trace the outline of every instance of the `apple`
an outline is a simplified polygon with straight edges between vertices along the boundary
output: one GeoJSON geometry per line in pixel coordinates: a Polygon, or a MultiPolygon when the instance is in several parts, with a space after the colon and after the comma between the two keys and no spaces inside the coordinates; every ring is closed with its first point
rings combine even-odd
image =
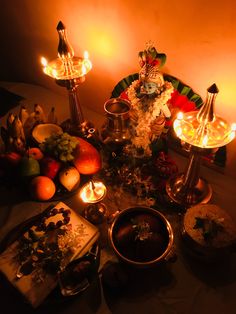
{"type": "Polygon", "coordinates": [[[59,181],[68,191],[72,191],[77,188],[80,182],[80,174],[76,167],[70,166],[68,166],[64,168],[59,172],[59,181]]]}
{"type": "Polygon", "coordinates": [[[27,153],[27,155],[37,160],[41,160],[44,156],[44,155],[40,148],[36,147],[32,147],[28,149],[26,153],[27,153]]]}
{"type": "Polygon", "coordinates": [[[8,167],[17,166],[22,158],[22,157],[19,153],[15,152],[8,152],[0,155],[0,166],[10,168],[8,167]]]}
{"type": "Polygon", "coordinates": [[[101,168],[101,157],[97,149],[89,143],[83,139],[79,137],[78,138],[79,143],[76,147],[73,153],[74,157],[73,163],[75,167],[76,167],[80,174],[89,175],[91,175],[97,173],[101,168]]]}
{"type": "Polygon", "coordinates": [[[63,164],[59,161],[51,157],[43,157],[45,158],[41,159],[40,164],[41,175],[46,176],[53,180],[55,178],[59,171],[62,165],[63,164]]]}
{"type": "Polygon", "coordinates": [[[15,152],[8,152],[6,153],[0,154],[0,177],[10,176],[10,178],[13,174],[15,176],[16,169],[22,157],[19,153],[15,152]]]}
{"type": "Polygon", "coordinates": [[[19,163],[19,172],[20,176],[24,178],[25,177],[27,178],[39,175],[40,173],[40,167],[39,162],[31,157],[25,157],[27,156],[23,157],[22,158],[19,163]]]}
{"type": "Polygon", "coordinates": [[[5,157],[7,161],[8,160],[11,165],[18,165],[18,164],[22,158],[22,157],[19,153],[15,152],[7,152],[9,153],[5,153],[5,157]]]}

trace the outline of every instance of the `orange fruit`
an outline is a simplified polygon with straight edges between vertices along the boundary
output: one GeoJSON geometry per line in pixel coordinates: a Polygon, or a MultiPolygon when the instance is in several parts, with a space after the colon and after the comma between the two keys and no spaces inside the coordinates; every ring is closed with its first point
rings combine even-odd
{"type": "Polygon", "coordinates": [[[37,176],[32,179],[30,183],[30,194],[33,199],[41,201],[45,201],[51,199],[54,195],[56,191],[56,187],[53,181],[53,180],[48,177],[44,176],[37,176]]]}

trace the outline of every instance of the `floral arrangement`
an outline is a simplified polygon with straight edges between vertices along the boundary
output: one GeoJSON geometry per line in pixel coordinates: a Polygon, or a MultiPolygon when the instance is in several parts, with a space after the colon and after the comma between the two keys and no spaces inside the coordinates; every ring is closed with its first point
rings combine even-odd
{"type": "Polygon", "coordinates": [[[152,154],[150,144],[154,141],[159,138],[162,133],[167,131],[164,129],[166,120],[170,119],[171,114],[167,104],[174,89],[171,82],[164,81],[162,73],[159,70],[161,66],[165,63],[166,58],[166,54],[159,54],[155,48],[150,43],[144,51],[139,52],[139,63],[141,67],[139,74],[139,79],[132,82],[132,84],[128,87],[127,92],[128,99],[131,103],[131,125],[132,129],[131,146],[128,148],[134,153],[140,153],[150,157],[152,154]]]}
{"type": "Polygon", "coordinates": [[[152,154],[150,146],[151,142],[155,140],[162,133],[165,122],[165,116],[161,115],[161,111],[165,108],[173,90],[172,84],[169,82],[164,83],[163,91],[158,96],[154,98],[152,103],[148,107],[144,107],[142,100],[137,95],[139,90],[141,86],[141,81],[137,80],[132,83],[127,92],[128,93],[128,97],[131,102],[131,119],[133,119],[133,135],[131,139],[132,145],[137,149],[144,152],[145,155],[149,156],[152,154]]]}

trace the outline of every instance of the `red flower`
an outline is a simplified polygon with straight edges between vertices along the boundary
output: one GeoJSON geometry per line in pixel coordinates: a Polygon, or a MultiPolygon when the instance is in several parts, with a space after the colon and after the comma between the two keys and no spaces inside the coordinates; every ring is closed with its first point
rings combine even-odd
{"type": "Polygon", "coordinates": [[[160,64],[160,60],[156,59],[154,59],[151,63],[152,66],[156,66],[160,64]]]}
{"type": "Polygon", "coordinates": [[[121,98],[129,101],[129,96],[128,98],[127,90],[123,91],[120,95],[120,99],[121,98]]]}
{"type": "Polygon", "coordinates": [[[190,101],[186,95],[182,95],[176,90],[175,89],[171,96],[171,98],[168,103],[170,104],[172,108],[178,108],[180,111],[185,112],[192,111],[196,110],[196,107],[195,102],[190,101]]]}

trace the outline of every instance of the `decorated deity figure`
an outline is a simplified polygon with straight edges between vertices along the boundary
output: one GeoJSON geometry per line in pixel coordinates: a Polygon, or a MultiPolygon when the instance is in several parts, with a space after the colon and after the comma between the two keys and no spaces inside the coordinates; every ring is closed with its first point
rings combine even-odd
{"type": "Polygon", "coordinates": [[[164,65],[166,59],[166,55],[162,53],[158,53],[154,46],[149,43],[144,51],[139,52],[139,63],[141,68],[139,72],[139,79],[134,81],[127,90],[128,97],[131,103],[130,117],[131,123],[131,150],[146,156],[151,156],[152,154],[151,144],[160,139],[162,134],[166,134],[168,129],[166,123],[171,117],[171,113],[168,107],[168,102],[174,89],[171,83],[164,80],[163,76],[159,69],[164,65]]]}

